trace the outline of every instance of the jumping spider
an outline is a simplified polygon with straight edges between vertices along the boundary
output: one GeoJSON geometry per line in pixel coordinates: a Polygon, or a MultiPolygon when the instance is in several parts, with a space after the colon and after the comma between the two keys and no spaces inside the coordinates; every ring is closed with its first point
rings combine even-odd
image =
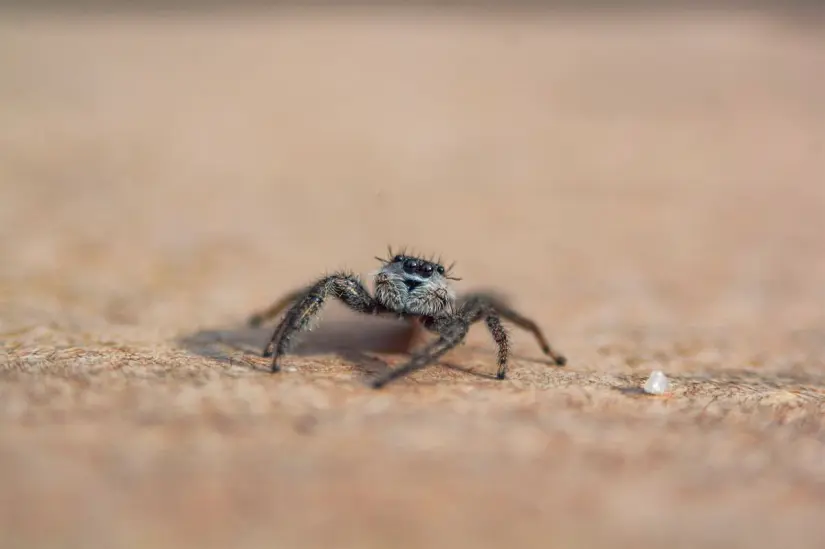
{"type": "Polygon", "coordinates": [[[287,353],[296,335],[307,329],[318,316],[325,301],[329,296],[335,297],[356,312],[373,315],[390,314],[417,324],[441,337],[413,354],[407,363],[371,380],[372,387],[379,388],[395,379],[427,366],[461,343],[474,323],[483,319],[498,347],[498,379],[505,379],[508,367],[509,339],[500,320],[505,319],[524,329],[532,332],[544,353],[560,366],[566,363],[565,357],[553,350],[537,324],[512,309],[498,297],[484,292],[473,293],[457,298],[448,281],[457,279],[439,262],[403,253],[394,255],[390,249],[389,258],[376,257],[383,265],[374,276],[375,296],[371,295],[357,276],[348,272],[337,272],[318,280],[308,287],[291,292],[266,309],[250,317],[248,325],[257,326],[274,317],[292,303],[263,351],[263,357],[272,357],[271,372],[279,372],[281,357],[287,353]]]}

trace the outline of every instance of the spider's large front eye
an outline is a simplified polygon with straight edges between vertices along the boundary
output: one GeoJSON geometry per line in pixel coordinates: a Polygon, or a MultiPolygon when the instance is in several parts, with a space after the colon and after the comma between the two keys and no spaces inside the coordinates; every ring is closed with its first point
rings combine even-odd
{"type": "Polygon", "coordinates": [[[419,266],[419,262],[413,259],[407,259],[404,263],[404,271],[409,274],[415,274],[419,266]]]}
{"type": "Polygon", "coordinates": [[[419,269],[418,273],[421,277],[428,278],[432,275],[433,271],[433,267],[430,263],[426,263],[421,265],[419,269]]]}

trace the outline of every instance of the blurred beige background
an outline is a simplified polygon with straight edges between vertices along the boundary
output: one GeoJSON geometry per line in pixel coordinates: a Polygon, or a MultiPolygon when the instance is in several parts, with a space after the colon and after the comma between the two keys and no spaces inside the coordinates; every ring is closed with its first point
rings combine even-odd
{"type": "MultiPolygon", "coordinates": [[[[818,26],[754,12],[653,14],[497,13],[398,11],[284,11],[245,14],[65,14],[6,12],[0,19],[0,432],[0,544],[11,547],[330,547],[522,547],[672,544],[695,547],[815,546],[824,498],[822,408],[825,368],[825,35],[818,26]],[[251,369],[270,329],[245,330],[246,315],[326,271],[347,267],[368,276],[389,244],[455,259],[460,289],[503,288],[571,360],[564,371],[544,366],[530,336],[513,330],[516,348],[511,380],[501,384],[438,365],[377,395],[359,385],[364,371],[403,361],[403,356],[351,357],[389,335],[393,323],[357,323],[333,304],[328,323],[290,364],[298,370],[275,378],[251,369]],[[654,368],[665,370],[675,382],[671,399],[641,399],[632,392],[654,368]]],[[[483,373],[494,371],[493,346],[480,327],[449,362],[483,373]]]]}

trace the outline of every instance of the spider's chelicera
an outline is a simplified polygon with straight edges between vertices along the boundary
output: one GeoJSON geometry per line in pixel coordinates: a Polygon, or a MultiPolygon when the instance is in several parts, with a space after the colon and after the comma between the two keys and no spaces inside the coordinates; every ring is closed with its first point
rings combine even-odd
{"type": "Polygon", "coordinates": [[[389,258],[375,258],[383,263],[374,278],[374,296],[370,294],[360,279],[351,272],[337,272],[322,278],[305,288],[292,292],[248,320],[250,325],[257,326],[279,314],[284,308],[291,305],[278,325],[263,352],[263,357],[272,357],[271,372],[279,372],[282,356],[288,352],[297,334],[309,328],[318,316],[325,301],[330,297],[337,298],[351,309],[360,313],[373,315],[388,314],[419,323],[425,329],[438,335],[436,340],[413,353],[407,363],[373,379],[370,384],[377,389],[393,380],[429,365],[461,343],[474,323],[483,320],[498,347],[498,379],[505,379],[507,372],[510,346],[508,335],[502,325],[502,318],[533,333],[544,353],[559,365],[564,365],[567,359],[552,348],[541,330],[534,321],[519,314],[498,297],[482,291],[457,297],[450,285],[450,280],[461,280],[450,275],[452,268],[445,268],[440,262],[404,253],[394,254],[390,251],[389,258]]]}

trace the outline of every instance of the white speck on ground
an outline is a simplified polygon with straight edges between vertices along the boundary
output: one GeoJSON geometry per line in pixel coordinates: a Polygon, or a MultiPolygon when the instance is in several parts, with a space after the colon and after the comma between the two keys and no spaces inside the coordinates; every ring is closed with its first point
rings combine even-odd
{"type": "Polygon", "coordinates": [[[651,374],[644,386],[644,391],[649,394],[661,395],[667,392],[669,388],[669,381],[663,372],[655,369],[651,374]]]}

